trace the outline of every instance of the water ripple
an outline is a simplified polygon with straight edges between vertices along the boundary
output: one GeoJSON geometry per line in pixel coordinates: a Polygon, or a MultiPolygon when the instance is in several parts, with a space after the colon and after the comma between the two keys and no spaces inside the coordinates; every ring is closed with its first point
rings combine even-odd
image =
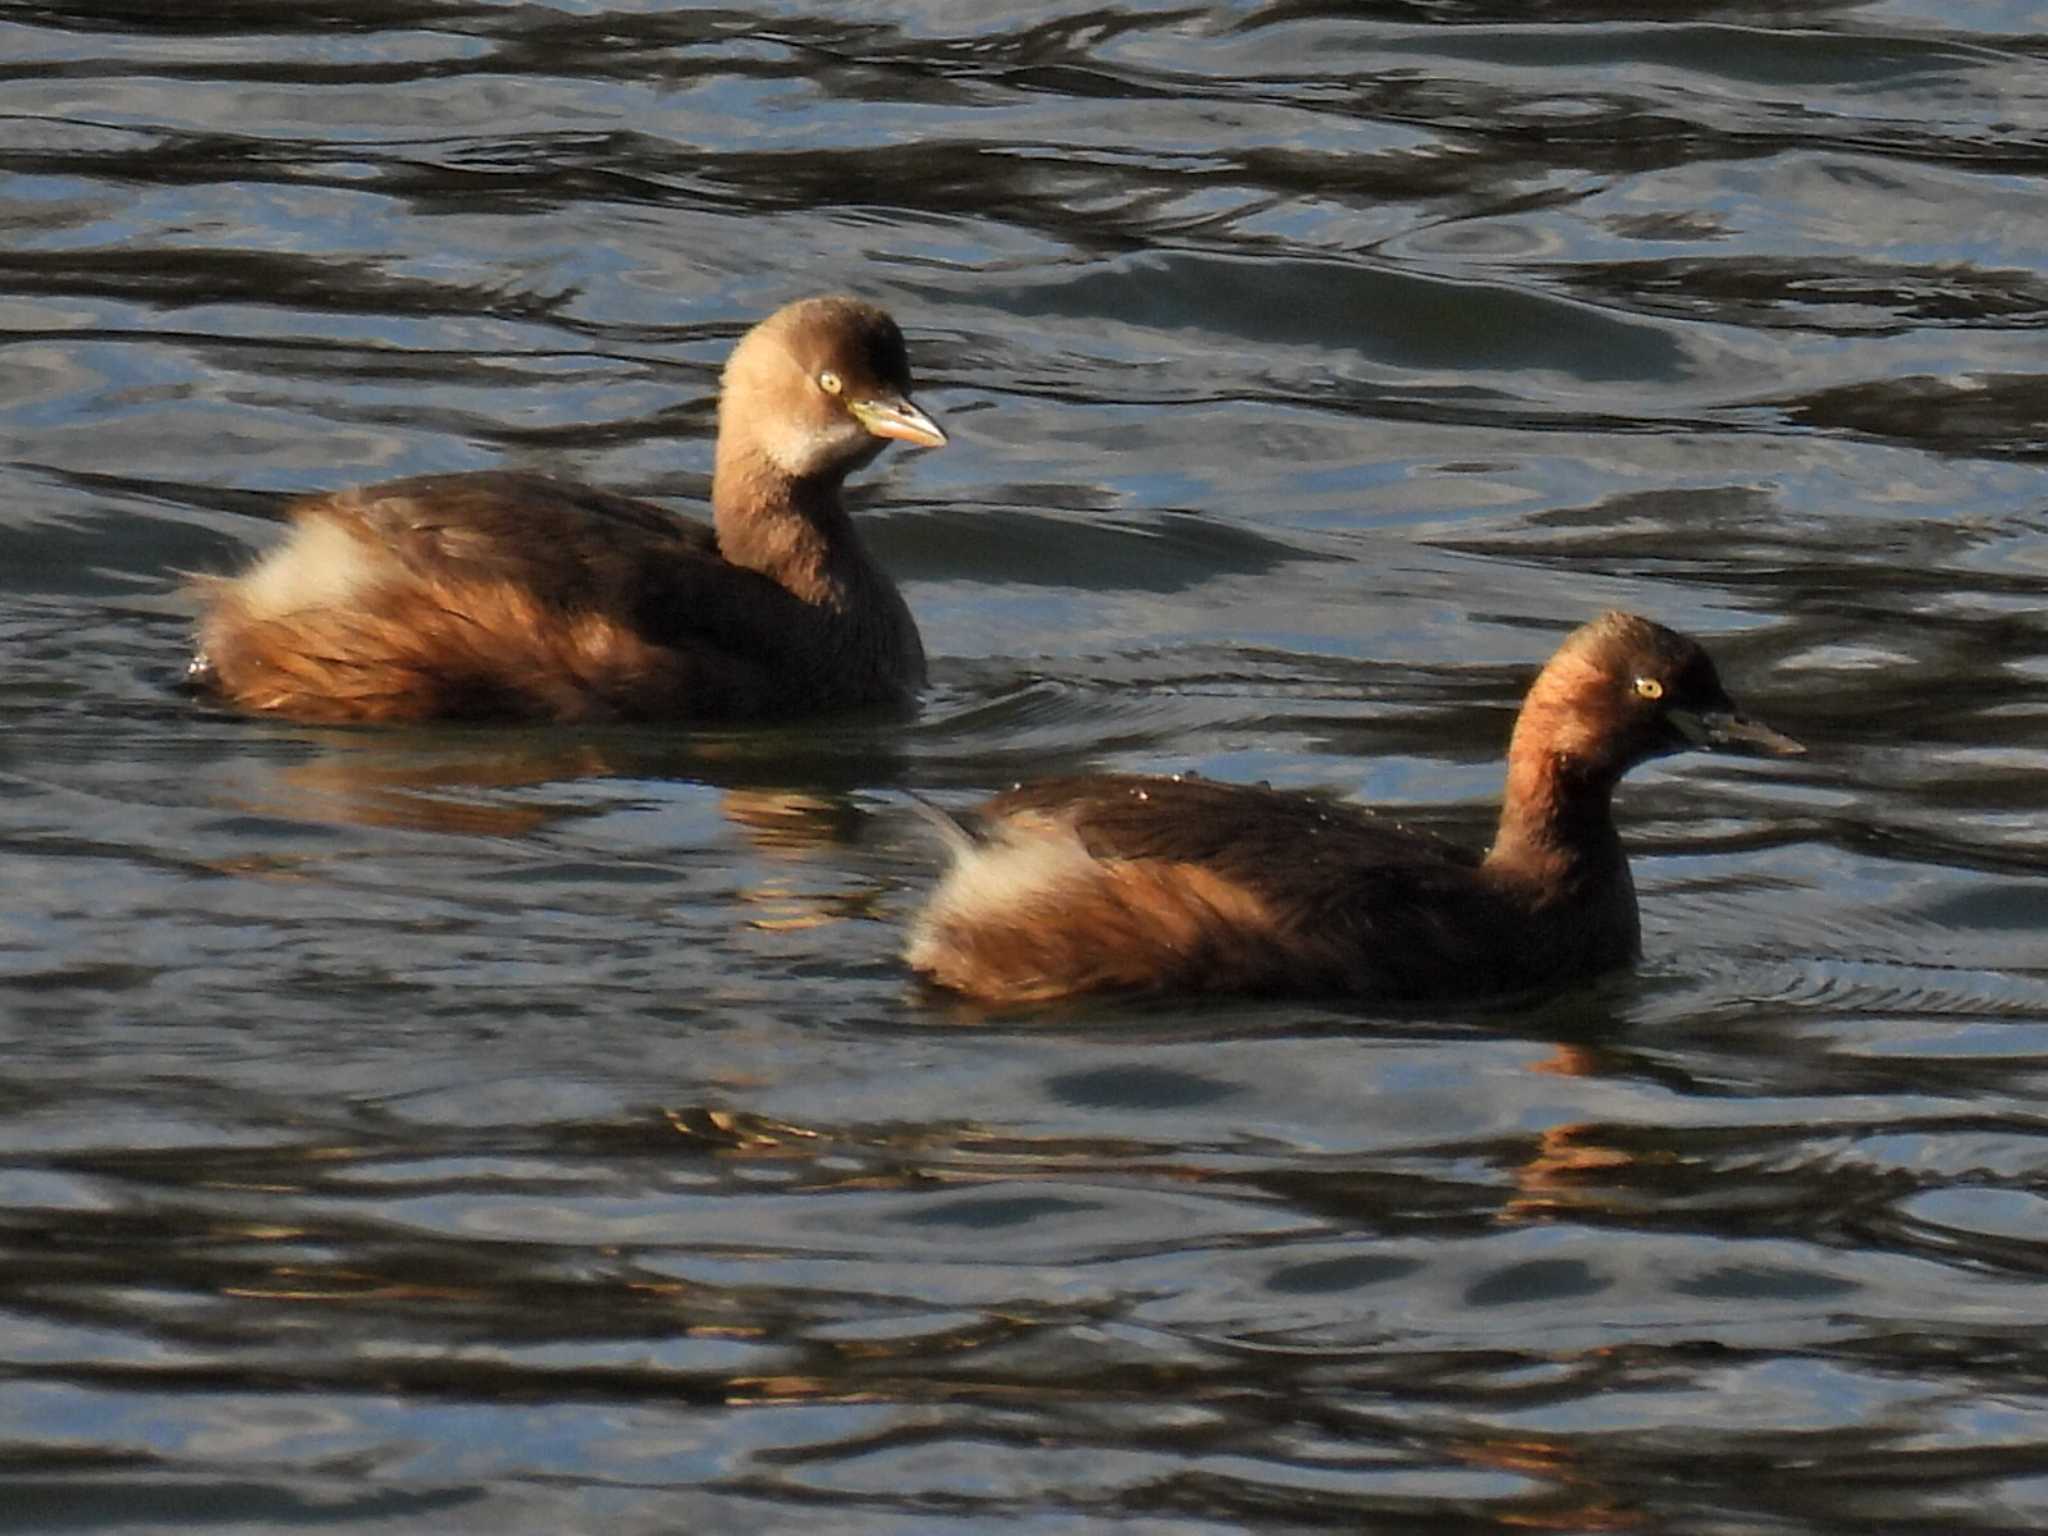
{"type": "Polygon", "coordinates": [[[2046,1508],[2039,1330],[2048,958],[2039,939],[2043,515],[2039,340],[2048,64],[2029,5],[1682,3],[1645,20],[1596,4],[1081,4],[519,8],[424,1],[159,8],[55,3],[0,8],[0,480],[0,852],[13,898],[0,918],[0,1435],[16,1522],[508,1529],[976,1529],[2032,1530],[2046,1508]],[[331,731],[241,720],[176,695],[191,617],[173,572],[232,570],[272,539],[284,495],[414,471],[543,466],[703,511],[718,367],[746,323],[796,293],[851,287],[894,308],[952,445],[864,472],[858,514],[921,619],[936,679],[921,716],[748,732],[331,731]],[[1231,1001],[964,1015],[910,986],[894,952],[940,861],[901,791],[963,803],[1014,778],[1085,766],[1185,772],[1343,793],[1481,845],[1516,699],[1565,627],[1619,605],[1705,636],[1737,698],[1814,749],[1796,765],[1679,758],[1633,775],[1618,799],[1645,915],[1642,966],[1542,1007],[1428,1015],[1231,1001]]]}

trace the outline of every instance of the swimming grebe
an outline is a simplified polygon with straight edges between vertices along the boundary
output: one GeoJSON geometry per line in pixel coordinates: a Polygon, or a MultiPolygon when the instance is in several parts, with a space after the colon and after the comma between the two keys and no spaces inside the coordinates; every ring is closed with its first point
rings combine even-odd
{"type": "Polygon", "coordinates": [[[911,699],[925,678],[917,627],[893,583],[873,564],[839,496],[843,479],[893,440],[934,448],[947,442],[942,429],[912,402],[908,355],[899,327],[883,309],[846,297],[817,297],[788,305],[754,327],[735,348],[723,373],[710,524],[683,519],[655,505],[535,474],[491,472],[423,476],[311,498],[292,507],[293,533],[241,577],[211,581],[189,683],[236,706],[312,721],[389,721],[446,718],[650,720],[760,718],[911,699]]]}
{"type": "Polygon", "coordinates": [[[907,961],[933,983],[990,1003],[1013,1004],[1112,990],[1324,995],[1407,1003],[1526,995],[1584,980],[1637,958],[1640,939],[1636,897],[1609,803],[1618,779],[1641,761],[1696,745],[1795,756],[1800,744],[1736,713],[1707,654],[1692,640],[1637,616],[1612,612],[1572,633],[1532,684],[1513,731],[1497,837],[1484,855],[1319,797],[1181,778],[1086,774],[1025,785],[990,799],[973,817],[954,864],[912,926],[907,961]]]}

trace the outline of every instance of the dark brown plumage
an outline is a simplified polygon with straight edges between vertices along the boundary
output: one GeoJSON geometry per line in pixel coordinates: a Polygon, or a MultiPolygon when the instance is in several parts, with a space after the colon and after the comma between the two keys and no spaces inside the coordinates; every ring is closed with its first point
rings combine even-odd
{"type": "Polygon", "coordinates": [[[1691,640],[1643,619],[1615,612],[1573,632],[1532,685],[1514,730],[1498,836],[1485,855],[1379,820],[1366,810],[1317,797],[1182,778],[1078,776],[1019,786],[980,807],[954,865],[912,927],[908,963],[933,983],[994,1003],[1021,1003],[1107,990],[1327,995],[1406,1003],[1511,996],[1556,988],[1628,963],[1640,949],[1636,896],[1610,810],[1613,786],[1636,763],[1693,745],[1795,754],[1798,744],[1736,714],[1705,652],[1691,640]]]}
{"type": "Polygon", "coordinates": [[[710,525],[685,520],[651,504],[545,476],[502,472],[425,476],[308,499],[292,508],[293,534],[241,577],[210,582],[190,681],[239,707],[316,721],[450,718],[695,720],[775,717],[911,699],[925,678],[917,628],[894,585],[872,562],[839,496],[843,479],[894,439],[935,448],[945,435],[912,401],[907,349],[888,314],[851,298],[824,297],[787,305],[742,338],[724,372],[710,525]]]}

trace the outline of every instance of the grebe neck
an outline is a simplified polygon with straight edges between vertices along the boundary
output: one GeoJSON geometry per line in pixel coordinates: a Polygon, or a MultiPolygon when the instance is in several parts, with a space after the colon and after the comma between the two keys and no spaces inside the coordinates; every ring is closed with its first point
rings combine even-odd
{"type": "Polygon", "coordinates": [[[757,449],[729,449],[721,443],[715,469],[713,491],[714,524],[720,552],[728,562],[763,574],[803,601],[836,610],[847,608],[876,575],[859,535],[840,497],[844,472],[796,477],[757,449]]]}

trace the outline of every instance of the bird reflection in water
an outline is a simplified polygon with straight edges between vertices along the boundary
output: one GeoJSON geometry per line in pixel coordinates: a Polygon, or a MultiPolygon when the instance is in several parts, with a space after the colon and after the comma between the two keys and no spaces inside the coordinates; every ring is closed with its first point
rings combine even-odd
{"type": "MultiPolygon", "coordinates": [[[[820,850],[851,845],[865,820],[851,793],[812,787],[793,789],[763,781],[773,755],[757,737],[695,737],[686,744],[463,731],[399,744],[353,732],[332,734],[331,749],[302,761],[274,764],[223,787],[222,796],[247,815],[300,822],[469,837],[523,840],[650,803],[678,784],[715,789],[717,815],[761,865],[736,895],[751,911],[745,922],[764,930],[798,930],[871,914],[884,893],[863,883],[839,892],[819,892],[814,881],[790,877],[820,850]],[[591,793],[595,781],[612,781],[610,793],[591,793]]],[[[286,871],[276,859],[254,855],[217,864],[222,872],[277,877],[286,871]]],[[[809,761],[789,777],[810,784],[833,776],[809,761]]],[[[875,770],[870,753],[849,781],[866,781],[875,770]]]]}

